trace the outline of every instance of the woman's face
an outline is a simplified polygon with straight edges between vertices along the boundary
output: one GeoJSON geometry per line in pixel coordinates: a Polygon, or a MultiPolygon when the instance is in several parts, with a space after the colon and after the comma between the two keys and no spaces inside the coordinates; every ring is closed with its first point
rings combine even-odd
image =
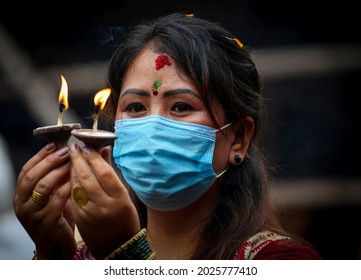
{"type": "MultiPolygon", "coordinates": [[[[147,48],[138,55],[130,66],[124,78],[117,107],[116,119],[137,118],[153,115],[158,115],[178,121],[194,123],[204,125],[211,127],[215,126],[195,86],[183,75],[178,72],[175,64],[171,57],[165,54],[159,54],[148,48],[147,48]]],[[[214,152],[213,166],[214,170],[217,174],[226,168],[233,137],[232,136],[232,129],[226,128],[224,133],[217,132],[215,154],[214,152]]],[[[225,116],[222,107],[216,102],[214,106],[219,123],[224,125],[225,116]]]]}

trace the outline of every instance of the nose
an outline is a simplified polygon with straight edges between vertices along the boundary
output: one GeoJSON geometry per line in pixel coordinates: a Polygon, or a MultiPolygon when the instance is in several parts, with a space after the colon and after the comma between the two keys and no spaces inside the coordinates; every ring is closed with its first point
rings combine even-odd
{"type": "Polygon", "coordinates": [[[161,94],[157,94],[159,95],[153,96],[152,95],[151,100],[147,115],[157,115],[165,117],[169,117],[169,109],[168,111],[165,107],[164,101],[163,103],[162,100],[161,94]]]}

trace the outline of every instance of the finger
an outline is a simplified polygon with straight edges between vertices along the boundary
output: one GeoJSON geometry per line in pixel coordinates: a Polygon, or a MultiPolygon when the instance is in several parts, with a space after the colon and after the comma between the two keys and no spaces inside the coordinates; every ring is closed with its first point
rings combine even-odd
{"type": "Polygon", "coordinates": [[[111,165],[111,160],[112,148],[109,144],[109,146],[107,146],[101,149],[100,152],[101,155],[106,162],[108,162],[109,165],[111,165]]]}
{"type": "Polygon", "coordinates": [[[120,181],[119,178],[113,169],[111,165],[106,162],[103,157],[102,157],[96,152],[92,149],[88,147],[82,147],[82,151],[85,157],[102,186],[106,193],[111,196],[115,196],[121,194],[125,191],[125,188],[120,181]]]}
{"type": "Polygon", "coordinates": [[[71,186],[70,181],[66,181],[55,189],[51,196],[51,198],[47,204],[39,210],[37,211],[40,212],[46,213],[47,219],[54,219],[55,217],[59,217],[63,215],[70,218],[71,212],[71,204],[69,204],[71,192],[71,186]]]}
{"type": "Polygon", "coordinates": [[[19,174],[18,179],[20,181],[22,181],[26,173],[31,169],[38,163],[46,157],[52,152],[55,150],[55,146],[56,147],[54,142],[51,142],[44,147],[35,155],[25,164],[19,174]]]}
{"type": "MultiPolygon", "coordinates": [[[[61,217],[64,205],[65,205],[66,201],[65,197],[69,198],[70,192],[70,185],[69,180],[63,179],[65,180],[53,180],[56,187],[52,194],[51,198],[44,204],[40,204],[35,202],[32,198],[28,197],[26,202],[24,203],[18,200],[14,200],[14,210],[18,218],[22,224],[29,225],[25,228],[33,228],[38,223],[42,223],[46,220],[51,222],[49,223],[55,223],[61,217]],[[61,181],[67,181],[62,185],[61,181]]],[[[69,168],[70,164],[67,164],[56,169],[52,171],[49,175],[55,178],[63,177],[64,178],[69,177],[69,168]],[[57,175],[55,176],[55,172],[57,175]]],[[[47,193],[43,196],[46,197],[47,193]]]]}
{"type": "Polygon", "coordinates": [[[29,213],[33,213],[42,209],[48,209],[50,204],[51,205],[56,202],[56,197],[53,197],[57,189],[62,185],[69,180],[70,162],[58,168],[53,170],[38,182],[30,195],[26,197],[22,197],[18,195],[14,200],[14,204],[15,212],[19,215],[29,215],[29,213]]]}
{"type": "Polygon", "coordinates": [[[53,153],[48,155],[42,160],[40,161],[30,169],[25,168],[24,170],[27,170],[22,177],[18,179],[15,196],[14,199],[18,199],[23,202],[27,200],[31,195],[35,187],[43,177],[47,177],[49,174],[53,174],[52,171],[63,164],[68,160],[68,154],[69,148],[65,147],[53,153]]]}
{"type": "Polygon", "coordinates": [[[70,146],[70,155],[72,164],[71,167],[71,174],[72,192],[75,187],[81,186],[85,189],[89,197],[93,197],[101,195],[101,187],[96,176],[91,167],[80,150],[78,146],[74,142],[70,146]]]}
{"type": "Polygon", "coordinates": [[[52,196],[52,197],[47,206],[48,207],[47,211],[50,213],[62,213],[65,219],[72,228],[74,228],[74,223],[72,213],[72,204],[70,199],[71,195],[71,185],[69,180],[62,185],[56,189],[52,196]]]}
{"type": "MultiPolygon", "coordinates": [[[[58,188],[63,185],[70,180],[70,162],[67,163],[53,170],[41,179],[39,181],[32,192],[31,199],[29,199],[32,203],[38,207],[43,208],[49,201],[53,202],[50,204],[56,203],[59,199],[59,192],[61,195],[61,191],[58,191],[58,188]]],[[[61,202],[65,203],[61,198],[60,200],[61,202]]]]}
{"type": "Polygon", "coordinates": [[[47,205],[43,208],[29,215],[28,224],[27,228],[31,228],[33,232],[34,239],[33,239],[39,252],[46,252],[52,248],[52,244],[62,244],[56,251],[50,252],[57,254],[64,250],[68,247],[72,247],[72,243],[75,242],[74,235],[74,230],[75,226],[71,208],[72,207],[70,199],[69,200],[71,190],[70,181],[66,181],[63,185],[57,187],[47,205]]]}

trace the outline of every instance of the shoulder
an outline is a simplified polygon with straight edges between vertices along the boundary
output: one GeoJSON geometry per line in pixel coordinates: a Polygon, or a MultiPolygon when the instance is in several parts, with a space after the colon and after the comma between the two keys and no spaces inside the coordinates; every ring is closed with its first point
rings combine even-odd
{"type": "Polygon", "coordinates": [[[321,258],[317,251],[309,246],[293,239],[287,236],[280,235],[269,231],[263,231],[254,235],[241,245],[236,254],[235,259],[244,260],[248,259],[261,260],[312,260],[321,259],[321,258]]]}

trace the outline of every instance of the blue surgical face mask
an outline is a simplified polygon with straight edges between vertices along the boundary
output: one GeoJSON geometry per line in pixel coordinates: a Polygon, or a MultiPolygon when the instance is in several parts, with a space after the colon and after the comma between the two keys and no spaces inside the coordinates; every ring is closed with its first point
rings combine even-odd
{"type": "Polygon", "coordinates": [[[191,204],[203,195],[211,186],[217,178],[223,174],[226,170],[217,175],[213,170],[212,163],[215,145],[216,132],[230,125],[225,126],[218,130],[207,126],[191,123],[176,121],[159,116],[152,115],[144,118],[121,119],[115,122],[115,132],[118,137],[114,142],[113,157],[125,180],[144,204],[153,209],[164,211],[171,211],[181,209],[191,204]]]}

